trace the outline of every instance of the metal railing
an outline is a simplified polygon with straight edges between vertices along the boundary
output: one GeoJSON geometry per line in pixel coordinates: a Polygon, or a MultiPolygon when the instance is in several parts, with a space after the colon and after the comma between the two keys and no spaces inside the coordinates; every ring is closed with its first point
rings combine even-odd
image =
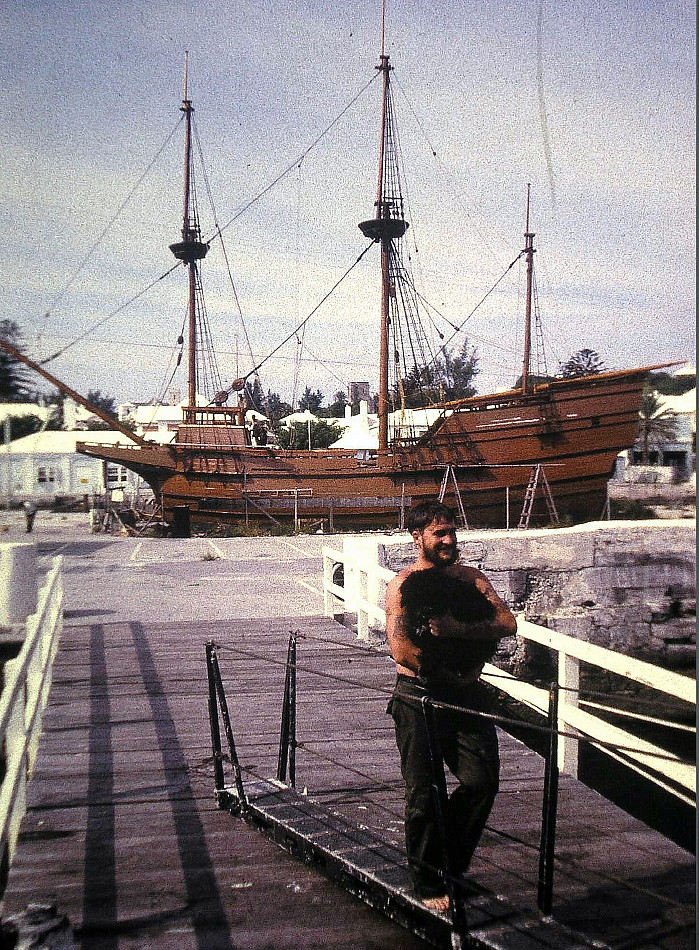
{"type": "Polygon", "coordinates": [[[39,593],[37,611],[29,616],[18,638],[23,632],[23,642],[16,657],[4,664],[4,682],[0,700],[0,851],[2,867],[0,878],[5,876],[15,850],[20,824],[26,809],[26,788],[35,762],[41,731],[42,714],[50,691],[53,663],[62,626],[63,581],[62,576],[62,558],[56,557],[39,593]]]}
{"type": "MultiPolygon", "coordinates": [[[[579,689],[581,664],[586,663],[651,688],[673,699],[694,705],[696,697],[696,683],[692,678],[534,624],[519,616],[517,620],[517,636],[545,647],[557,656],[557,681],[558,699],[557,720],[559,768],[577,779],[579,747],[582,738],[691,806],[695,806],[696,776],[695,767],[668,751],[629,732],[582,708],[579,689]]],[[[342,610],[357,614],[357,634],[360,639],[367,639],[371,628],[384,630],[386,616],[381,604],[386,585],[396,574],[360,554],[324,547],[323,559],[325,616],[333,616],[342,610]],[[344,575],[343,583],[336,582],[340,567],[344,575]]],[[[549,716],[550,700],[549,690],[532,685],[488,663],[484,666],[483,679],[544,717],[549,716]]]]}

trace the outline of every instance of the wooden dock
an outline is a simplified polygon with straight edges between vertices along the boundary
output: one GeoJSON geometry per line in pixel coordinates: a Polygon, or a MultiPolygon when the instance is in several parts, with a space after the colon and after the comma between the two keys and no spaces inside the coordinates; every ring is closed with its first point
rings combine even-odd
{"type": "MultiPolygon", "coordinates": [[[[232,622],[167,624],[124,622],[65,627],[54,671],[54,681],[26,816],[3,904],[3,918],[22,911],[29,902],[53,903],[71,919],[77,945],[92,950],[262,948],[386,948],[406,950],[425,946],[422,941],[347,894],[218,807],[214,799],[204,648],[208,639],[218,642],[241,763],[251,780],[275,776],[288,632],[299,629],[296,787],[402,852],[402,788],[390,717],[384,713],[394,674],[386,655],[364,648],[347,629],[319,616],[232,622]]],[[[564,924],[613,948],[694,949],[694,857],[575,781],[561,777],[554,917],[564,924]]],[[[502,733],[502,788],[471,869],[474,882],[516,905],[535,908],[543,776],[542,759],[502,733]]],[[[501,947],[523,950],[526,944],[503,931],[501,947]]],[[[533,939],[526,947],[544,947],[533,939]]]]}

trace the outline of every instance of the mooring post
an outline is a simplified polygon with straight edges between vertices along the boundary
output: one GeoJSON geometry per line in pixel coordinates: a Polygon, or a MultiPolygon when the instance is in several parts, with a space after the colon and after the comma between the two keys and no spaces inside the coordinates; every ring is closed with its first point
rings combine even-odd
{"type": "Polygon", "coordinates": [[[467,927],[464,903],[460,890],[456,885],[456,878],[454,873],[451,842],[447,821],[448,794],[441,749],[437,731],[434,705],[430,696],[424,696],[421,701],[424,717],[430,757],[433,797],[436,822],[442,844],[445,886],[450,902],[452,921],[452,950],[461,950],[462,945],[461,938],[467,927]]]}
{"type": "Polygon", "coordinates": [[[211,640],[206,646],[206,657],[208,688],[208,706],[211,736],[215,784],[216,795],[224,790],[224,778],[221,741],[220,724],[212,657],[217,646],[211,640]]]}
{"type": "Polygon", "coordinates": [[[277,779],[282,782],[286,782],[288,774],[290,787],[295,787],[296,714],[296,654],[298,631],[291,631],[289,637],[286,666],[284,694],[283,699],[277,774],[277,779]]]}
{"type": "Polygon", "coordinates": [[[545,915],[550,915],[552,907],[556,828],[559,780],[558,749],[558,701],[559,687],[557,683],[551,683],[549,691],[548,721],[549,727],[549,739],[545,766],[541,840],[540,845],[538,895],[538,908],[545,915]]]}

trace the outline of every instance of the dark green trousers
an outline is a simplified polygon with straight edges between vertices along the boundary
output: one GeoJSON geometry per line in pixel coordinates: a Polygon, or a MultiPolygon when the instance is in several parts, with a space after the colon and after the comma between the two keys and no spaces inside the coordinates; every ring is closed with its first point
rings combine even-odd
{"type": "MultiPolygon", "coordinates": [[[[498,790],[499,760],[497,737],[492,721],[472,715],[436,708],[435,715],[438,738],[444,761],[459,783],[449,797],[446,818],[449,851],[452,868],[456,875],[465,872],[484,828],[498,790]]],[[[444,849],[435,817],[430,759],[426,725],[420,699],[427,693],[413,678],[399,675],[388,709],[394,720],[405,788],[405,832],[407,857],[416,893],[421,897],[444,895],[444,849]]],[[[430,695],[435,699],[477,710],[488,710],[487,695],[482,685],[478,683],[445,690],[431,690],[430,695]]]]}

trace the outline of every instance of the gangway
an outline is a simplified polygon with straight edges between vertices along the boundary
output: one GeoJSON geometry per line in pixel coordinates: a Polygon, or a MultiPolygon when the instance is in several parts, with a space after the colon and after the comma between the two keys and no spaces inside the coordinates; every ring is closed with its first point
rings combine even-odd
{"type": "MultiPolygon", "coordinates": [[[[529,950],[534,947],[562,950],[566,948],[608,950],[606,945],[569,928],[546,913],[520,907],[473,882],[444,875],[452,910],[441,913],[428,908],[414,896],[404,851],[313,798],[295,788],[296,633],[290,633],[282,711],[277,776],[267,779],[257,777],[244,781],[218,657],[219,645],[211,641],[206,645],[209,709],[216,800],[220,808],[245,821],[300,861],[312,867],[356,897],[436,948],[487,948],[491,950],[529,950]],[[227,760],[232,773],[227,780],[223,765],[227,760]],[[224,736],[229,752],[223,753],[224,736]]],[[[445,771],[441,765],[434,769],[435,800],[438,814],[443,815],[446,795],[445,771]]],[[[431,729],[431,709],[425,707],[426,726],[431,729]]]]}

